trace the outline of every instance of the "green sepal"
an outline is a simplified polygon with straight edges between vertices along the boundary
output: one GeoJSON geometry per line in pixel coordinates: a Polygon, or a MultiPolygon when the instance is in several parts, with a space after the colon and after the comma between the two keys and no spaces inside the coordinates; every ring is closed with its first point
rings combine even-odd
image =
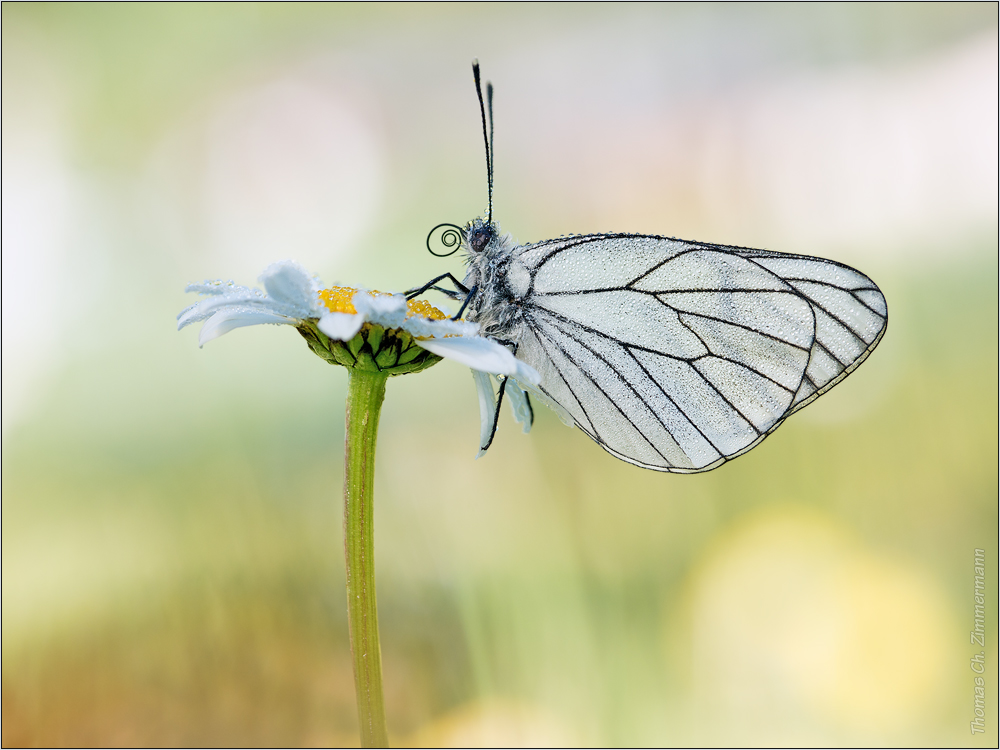
{"type": "Polygon", "coordinates": [[[428,368],[440,361],[441,357],[421,348],[409,333],[401,329],[388,329],[372,324],[365,324],[356,336],[347,342],[330,339],[316,327],[316,321],[308,320],[298,325],[297,329],[314,353],[328,363],[350,368],[378,372],[391,376],[415,373],[428,368]]]}
{"type": "Polygon", "coordinates": [[[414,343],[399,353],[399,364],[407,364],[422,353],[426,351],[414,343]]]}
{"type": "Polygon", "coordinates": [[[357,358],[364,343],[360,333],[353,339],[346,343],[347,348],[354,357],[357,358]]]}
{"type": "Polygon", "coordinates": [[[370,326],[367,335],[367,342],[372,352],[376,353],[376,358],[380,353],[380,345],[382,342],[385,329],[379,326],[370,326]]]}

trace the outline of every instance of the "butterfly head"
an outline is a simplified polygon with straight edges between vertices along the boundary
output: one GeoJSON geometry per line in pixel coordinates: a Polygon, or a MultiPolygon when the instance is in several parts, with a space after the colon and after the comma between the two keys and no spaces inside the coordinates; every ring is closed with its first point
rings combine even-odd
{"type": "Polygon", "coordinates": [[[466,227],[464,231],[466,240],[467,248],[470,254],[474,256],[484,254],[491,243],[499,234],[498,228],[494,223],[486,221],[480,217],[470,222],[466,227]]]}

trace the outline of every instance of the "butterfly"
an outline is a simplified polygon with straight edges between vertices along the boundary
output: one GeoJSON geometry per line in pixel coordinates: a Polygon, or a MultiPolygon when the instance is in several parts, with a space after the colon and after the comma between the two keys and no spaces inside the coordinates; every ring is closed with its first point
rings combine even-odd
{"type": "Polygon", "coordinates": [[[480,324],[481,334],[504,345],[542,376],[538,385],[501,380],[495,404],[489,377],[477,372],[484,415],[493,408],[492,419],[484,419],[481,453],[491,444],[503,395],[509,392],[516,415],[529,428],[533,417],[528,393],[555,410],[566,423],[577,426],[610,454],[637,466],[658,471],[689,473],[711,470],[755,447],[793,414],[838,384],[870,355],[886,331],[887,307],[883,294],[867,276],[846,265],[821,258],[656,236],[625,233],[571,235],[520,246],[493,221],[493,159],[492,86],[487,82],[485,106],[478,62],[472,64],[483,124],[489,192],[488,214],[461,227],[441,223],[428,236],[428,250],[432,234],[448,226],[441,238],[445,246],[464,249],[469,270],[461,282],[448,273],[407,294],[411,297],[433,288],[463,302],[458,315],[480,324]],[[436,286],[448,279],[456,291],[436,286]]]}

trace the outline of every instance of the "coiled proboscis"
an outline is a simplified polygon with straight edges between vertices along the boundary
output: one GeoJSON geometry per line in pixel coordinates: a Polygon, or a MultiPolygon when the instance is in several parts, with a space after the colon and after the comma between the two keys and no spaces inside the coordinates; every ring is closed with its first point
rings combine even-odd
{"type": "Polygon", "coordinates": [[[455,253],[461,246],[465,238],[465,233],[463,229],[456,225],[448,223],[443,223],[434,227],[427,236],[426,245],[429,252],[438,257],[447,257],[455,253]],[[432,245],[432,239],[436,239],[435,243],[445,248],[450,248],[449,252],[436,252],[432,245]],[[442,232],[435,238],[435,233],[444,228],[442,232]]]}

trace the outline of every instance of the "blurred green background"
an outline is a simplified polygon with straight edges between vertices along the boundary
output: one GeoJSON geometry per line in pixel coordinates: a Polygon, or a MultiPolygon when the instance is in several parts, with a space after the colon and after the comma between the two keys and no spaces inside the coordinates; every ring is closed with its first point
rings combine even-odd
{"type": "Polygon", "coordinates": [[[864,367],[745,457],[703,476],[660,475],[620,463],[546,411],[525,437],[506,413],[490,454],[475,462],[479,410],[469,372],[452,362],[390,383],[378,447],[376,543],[390,739],[397,745],[997,745],[997,8],[996,4],[791,5],[2,5],[3,26],[3,745],[354,745],[357,729],[345,613],[341,518],[344,373],[314,358],[291,329],[245,328],[198,350],[195,331],[174,331],[186,282],[220,277],[251,285],[267,263],[291,256],[330,282],[400,290],[461,266],[426,254],[424,235],[437,222],[464,223],[485,208],[485,173],[470,61],[477,56],[496,87],[496,216],[521,242],[601,230],[645,232],[833,257],[861,268],[882,286],[890,307],[888,334],[864,367]],[[973,736],[973,549],[987,550],[987,733],[973,736]]]}

